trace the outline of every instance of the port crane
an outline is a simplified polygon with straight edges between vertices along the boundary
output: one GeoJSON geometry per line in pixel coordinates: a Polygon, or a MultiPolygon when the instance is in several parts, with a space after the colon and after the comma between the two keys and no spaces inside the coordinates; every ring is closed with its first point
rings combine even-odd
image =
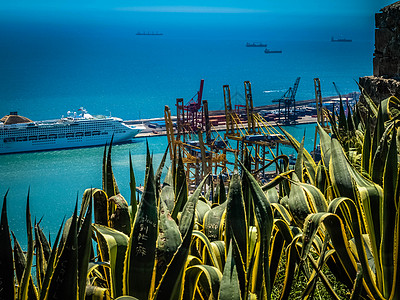
{"type": "Polygon", "coordinates": [[[293,122],[295,122],[296,114],[296,109],[295,98],[298,88],[300,80],[301,77],[297,77],[293,86],[288,89],[280,99],[274,100],[271,102],[278,102],[279,118],[279,122],[281,122],[285,124],[289,124],[293,122]],[[283,115],[283,119],[281,121],[281,119],[282,114],[283,115]],[[283,108],[283,113],[281,112],[282,110],[283,108]]]}
{"type": "Polygon", "coordinates": [[[243,161],[245,151],[249,152],[251,158],[252,170],[256,171],[262,168],[271,160],[267,158],[267,154],[272,153],[271,149],[276,147],[278,152],[278,145],[281,143],[288,144],[287,140],[282,135],[257,113],[254,113],[252,93],[250,81],[244,81],[244,85],[246,105],[245,104],[247,121],[243,120],[243,115],[238,115],[237,112],[232,109],[229,84],[223,86],[226,121],[226,131],[223,137],[234,143],[236,142],[236,146],[235,150],[239,160],[243,161]]]}
{"type": "Polygon", "coordinates": [[[182,136],[182,137],[185,142],[187,135],[190,140],[192,132],[197,132],[198,128],[205,129],[205,125],[203,112],[202,99],[204,83],[204,79],[201,79],[199,91],[192,97],[185,106],[183,98],[177,98],[176,101],[177,113],[177,117],[178,137],[182,136]]]}

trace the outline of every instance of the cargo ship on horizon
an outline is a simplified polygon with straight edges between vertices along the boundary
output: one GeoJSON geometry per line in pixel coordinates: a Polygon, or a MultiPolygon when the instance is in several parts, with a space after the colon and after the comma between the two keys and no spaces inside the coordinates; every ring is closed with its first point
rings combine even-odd
{"type": "Polygon", "coordinates": [[[246,45],[246,47],[266,47],[267,45],[268,44],[264,44],[260,42],[251,42],[253,43],[247,42],[246,45]]]}
{"type": "Polygon", "coordinates": [[[352,39],[340,38],[335,38],[332,36],[331,38],[331,42],[352,42],[352,39]]]}
{"type": "Polygon", "coordinates": [[[155,36],[159,36],[163,35],[163,33],[153,32],[137,32],[136,35],[146,35],[155,36]]]}
{"type": "Polygon", "coordinates": [[[0,154],[5,154],[23,152],[28,152],[74,148],[100,146],[110,142],[113,137],[113,144],[119,144],[129,142],[146,127],[139,125],[128,125],[124,123],[122,119],[114,117],[98,116],[91,116],[83,107],[76,112],[68,112],[68,116],[57,120],[39,121],[33,121],[25,117],[21,116],[16,112],[12,112],[0,119],[0,154]]]}

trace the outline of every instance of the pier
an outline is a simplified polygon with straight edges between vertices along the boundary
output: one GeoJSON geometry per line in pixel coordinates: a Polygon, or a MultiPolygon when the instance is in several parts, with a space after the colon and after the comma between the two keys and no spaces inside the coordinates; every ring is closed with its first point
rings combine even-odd
{"type": "MultiPolygon", "coordinates": [[[[143,124],[146,128],[135,137],[145,137],[164,136],[167,134],[166,130],[164,117],[157,117],[155,118],[133,120],[128,120],[124,121],[127,125],[139,124],[143,124]]],[[[225,110],[212,110],[214,111],[209,111],[210,121],[215,123],[214,128],[219,131],[222,131],[226,129],[226,125],[225,110]]],[[[295,125],[309,124],[317,122],[317,114],[309,114],[311,115],[299,116],[297,119],[295,125]]],[[[271,112],[279,108],[279,104],[276,103],[255,107],[254,108],[254,113],[259,113],[263,111],[271,112]]],[[[322,102],[327,107],[335,105],[339,106],[339,97],[337,96],[322,97],[322,102]]],[[[316,99],[310,99],[308,100],[302,100],[295,102],[298,108],[307,106],[307,107],[311,106],[315,107],[316,99]]],[[[359,94],[358,92],[349,93],[341,96],[344,101],[353,101],[358,98],[359,94]]],[[[270,121],[272,126],[277,126],[277,124],[284,125],[277,120],[270,121]]],[[[172,122],[177,122],[177,116],[171,116],[172,122]]],[[[243,126],[247,129],[248,125],[244,121],[243,126]]],[[[176,127],[174,131],[175,135],[177,132],[176,127]]]]}

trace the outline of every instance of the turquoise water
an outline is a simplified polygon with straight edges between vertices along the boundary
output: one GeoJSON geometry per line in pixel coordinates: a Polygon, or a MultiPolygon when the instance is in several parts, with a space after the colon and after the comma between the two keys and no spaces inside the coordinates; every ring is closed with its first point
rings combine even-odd
{"type": "MultiPolygon", "coordinates": [[[[254,105],[264,105],[281,96],[294,82],[297,76],[302,76],[296,99],[303,100],[314,97],[313,77],[321,78],[322,94],[326,96],[336,94],[332,82],[336,82],[342,94],[358,90],[355,81],[358,77],[372,74],[373,41],[359,41],[355,38],[353,43],[329,43],[330,37],[323,41],[267,41],[269,48],[283,50],[282,54],[268,55],[263,53],[263,48],[245,48],[247,40],[195,39],[183,39],[168,37],[168,33],[161,37],[135,36],[131,28],[95,28],[78,24],[56,24],[52,27],[36,24],[1,24],[0,37],[2,43],[0,50],[0,117],[14,110],[33,120],[53,119],[84,106],[90,113],[117,116],[126,119],[135,119],[163,116],[164,105],[169,105],[175,115],[175,100],[182,97],[187,101],[194,96],[199,87],[200,79],[205,79],[203,97],[209,101],[210,110],[224,108],[222,85],[230,84],[233,104],[243,104],[243,81],[251,80],[254,105]]],[[[91,148],[46,152],[5,155],[0,156],[0,196],[4,195],[9,188],[8,211],[11,228],[22,243],[25,239],[25,208],[28,188],[30,192],[32,216],[38,220],[43,216],[42,225],[45,231],[54,235],[63,217],[71,215],[77,196],[80,201],[85,188],[101,187],[101,171],[103,147],[91,148]]],[[[135,143],[117,146],[113,150],[113,163],[115,175],[122,194],[129,198],[129,168],[128,155],[131,150],[138,184],[143,184],[145,161],[145,139],[137,139],[135,143]]],[[[155,137],[147,139],[157,167],[167,145],[166,137],[155,137]]],[[[300,140],[306,127],[306,148],[312,150],[315,126],[307,125],[287,128],[300,140]]],[[[258,40],[264,41],[269,35],[263,32],[258,40]]],[[[293,149],[285,149],[288,154],[294,153],[293,149]]]]}
{"type": "MultiPolygon", "coordinates": [[[[76,199],[80,203],[84,190],[88,188],[102,188],[102,167],[103,147],[88,148],[4,155],[0,155],[0,195],[4,195],[9,188],[7,207],[10,227],[23,245],[26,238],[25,212],[27,193],[30,188],[30,202],[32,218],[39,219],[43,217],[41,224],[45,231],[55,235],[63,218],[72,215],[76,199]]],[[[122,195],[129,201],[130,194],[129,181],[129,151],[131,152],[137,185],[143,185],[144,181],[145,167],[146,138],[137,138],[134,143],[114,146],[112,150],[112,162],[114,173],[122,195]]],[[[310,152],[313,146],[315,124],[297,126],[290,126],[284,127],[299,140],[306,134],[306,145],[310,152]]],[[[153,156],[155,169],[159,164],[167,145],[167,140],[165,136],[147,138],[153,156]]],[[[280,151],[287,154],[295,154],[294,148],[286,147],[281,147],[280,151]]]]}

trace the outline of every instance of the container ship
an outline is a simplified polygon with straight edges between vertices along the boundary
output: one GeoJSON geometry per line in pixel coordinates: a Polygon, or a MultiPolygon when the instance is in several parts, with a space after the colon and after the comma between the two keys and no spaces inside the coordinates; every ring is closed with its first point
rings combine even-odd
{"type": "Polygon", "coordinates": [[[266,47],[267,45],[260,42],[251,42],[253,43],[247,42],[246,45],[246,47],[266,47]]]}
{"type": "Polygon", "coordinates": [[[264,53],[268,54],[275,53],[282,53],[282,50],[271,50],[267,48],[264,50],[264,53]]]}
{"type": "Polygon", "coordinates": [[[137,32],[136,35],[146,35],[159,36],[163,35],[163,33],[153,32],[137,32]]]}
{"type": "Polygon", "coordinates": [[[99,146],[111,141],[113,135],[113,143],[117,144],[129,142],[141,131],[146,128],[140,125],[128,125],[124,123],[122,119],[114,117],[98,116],[93,116],[87,112],[83,107],[76,112],[68,112],[68,116],[57,120],[39,121],[33,121],[25,117],[21,116],[16,112],[12,112],[0,119],[0,154],[62,149],[99,146]]]}
{"type": "Polygon", "coordinates": [[[331,42],[352,42],[352,41],[351,39],[341,38],[337,38],[331,37],[331,42]]]}

